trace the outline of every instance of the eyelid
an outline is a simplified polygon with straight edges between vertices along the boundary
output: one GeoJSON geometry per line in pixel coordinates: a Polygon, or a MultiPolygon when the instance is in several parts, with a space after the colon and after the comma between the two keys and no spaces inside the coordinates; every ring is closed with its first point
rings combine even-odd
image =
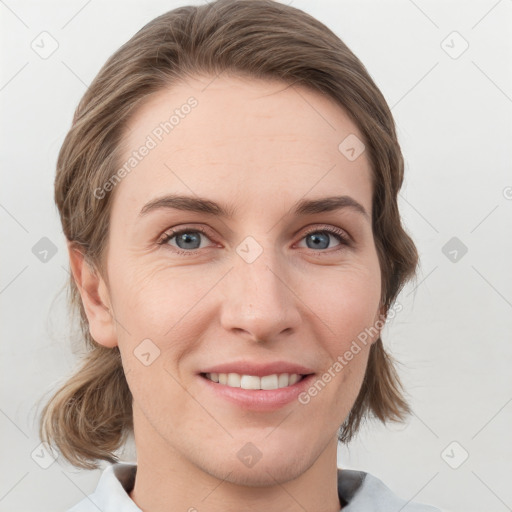
{"type": "MultiPolygon", "coordinates": [[[[184,232],[194,232],[196,231],[201,233],[211,240],[212,236],[208,230],[202,226],[188,225],[183,226],[185,227],[176,228],[172,228],[168,229],[158,237],[157,242],[159,245],[163,245],[172,238],[184,232]]],[[[192,252],[196,250],[185,251],[188,252],[192,252]]]]}
{"type": "Polygon", "coordinates": [[[332,225],[324,224],[326,225],[320,225],[316,224],[309,229],[309,227],[302,235],[302,237],[306,236],[311,233],[318,232],[326,232],[337,235],[344,239],[347,243],[353,241],[351,235],[345,230],[336,226],[332,225]]]}
{"type": "Polygon", "coordinates": [[[316,225],[302,233],[299,243],[307,236],[312,233],[321,232],[326,232],[338,239],[340,245],[326,250],[313,250],[316,254],[320,256],[324,254],[332,254],[331,249],[332,251],[341,250],[348,247],[352,249],[354,245],[354,241],[350,234],[345,230],[336,226],[330,225],[316,225]]]}

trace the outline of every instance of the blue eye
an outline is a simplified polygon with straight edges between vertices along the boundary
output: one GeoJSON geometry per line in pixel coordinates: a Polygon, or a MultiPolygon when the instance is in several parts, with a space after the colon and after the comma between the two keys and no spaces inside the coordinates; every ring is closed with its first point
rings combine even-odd
{"type": "Polygon", "coordinates": [[[208,238],[206,234],[203,230],[197,228],[193,229],[188,229],[186,228],[181,230],[168,232],[166,233],[159,243],[160,245],[168,244],[172,247],[176,247],[178,253],[183,254],[192,253],[200,248],[201,240],[202,235],[208,238]],[[176,239],[176,246],[169,244],[172,239],[176,239]]]}
{"type": "Polygon", "coordinates": [[[348,238],[343,231],[337,228],[330,228],[323,229],[318,229],[311,230],[302,238],[306,240],[307,247],[314,250],[324,249],[328,249],[330,244],[330,237],[334,236],[339,242],[339,246],[346,246],[350,245],[348,238]]]}
{"type": "MultiPolygon", "coordinates": [[[[177,254],[190,256],[196,254],[201,248],[201,238],[202,236],[211,241],[211,239],[203,229],[199,228],[184,228],[180,230],[166,232],[158,242],[159,245],[166,245],[172,248],[177,254]],[[169,242],[175,239],[174,243],[169,242]]],[[[306,247],[320,254],[322,250],[331,248],[340,250],[352,244],[346,232],[336,227],[329,226],[320,228],[310,229],[300,240],[306,240],[306,247]],[[331,237],[334,237],[339,243],[337,246],[331,247],[331,237]]]]}

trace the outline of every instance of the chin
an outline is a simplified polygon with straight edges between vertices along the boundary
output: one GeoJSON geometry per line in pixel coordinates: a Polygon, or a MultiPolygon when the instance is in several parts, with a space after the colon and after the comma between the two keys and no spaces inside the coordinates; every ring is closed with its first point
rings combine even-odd
{"type": "Polygon", "coordinates": [[[252,487],[260,487],[275,486],[277,482],[281,484],[295,479],[310,468],[317,458],[308,450],[298,450],[299,446],[291,447],[284,446],[277,437],[272,444],[268,443],[265,448],[264,442],[245,443],[235,442],[236,447],[220,449],[217,453],[210,453],[204,456],[198,465],[203,471],[218,479],[237,485],[252,487]],[[225,458],[226,453],[233,454],[225,458]]]}
{"type": "Polygon", "coordinates": [[[238,486],[253,487],[271,487],[276,485],[277,483],[282,484],[295,479],[303,473],[307,468],[308,464],[297,464],[296,460],[288,460],[277,455],[273,460],[268,460],[264,463],[262,459],[252,467],[246,467],[238,462],[225,465],[221,467],[217,467],[215,471],[209,471],[205,468],[202,468],[214,477],[238,486]]]}

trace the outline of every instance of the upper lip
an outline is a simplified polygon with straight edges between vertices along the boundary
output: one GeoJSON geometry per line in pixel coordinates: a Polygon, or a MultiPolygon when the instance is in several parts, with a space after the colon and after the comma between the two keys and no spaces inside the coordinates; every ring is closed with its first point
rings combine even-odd
{"type": "Polygon", "coordinates": [[[249,361],[239,361],[215,365],[203,370],[199,373],[236,373],[242,375],[249,375],[262,377],[267,375],[288,373],[289,374],[296,374],[305,375],[315,373],[309,368],[302,365],[284,361],[277,361],[265,363],[257,363],[249,361]]]}

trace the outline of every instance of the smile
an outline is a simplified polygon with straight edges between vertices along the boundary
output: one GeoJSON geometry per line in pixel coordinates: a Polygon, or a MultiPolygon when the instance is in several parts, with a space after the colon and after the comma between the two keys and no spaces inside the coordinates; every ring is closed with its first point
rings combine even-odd
{"type": "Polygon", "coordinates": [[[272,390],[279,389],[291,386],[303,379],[306,375],[284,373],[282,374],[273,374],[260,377],[251,375],[242,375],[235,373],[215,373],[203,373],[202,376],[211,381],[233,388],[240,388],[248,390],[272,390]]]}

